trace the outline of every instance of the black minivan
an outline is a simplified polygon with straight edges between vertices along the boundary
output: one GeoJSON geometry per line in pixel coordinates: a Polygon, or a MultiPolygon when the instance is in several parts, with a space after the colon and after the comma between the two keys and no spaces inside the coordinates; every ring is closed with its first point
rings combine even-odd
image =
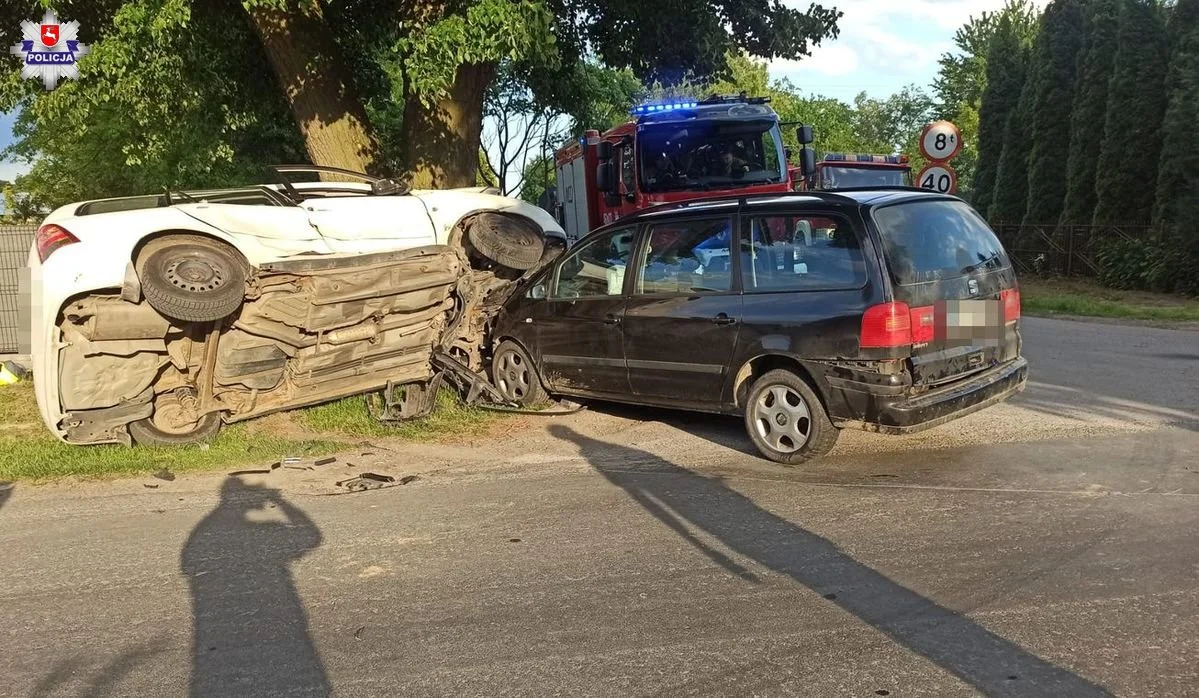
{"type": "Polygon", "coordinates": [[[1021,356],[1020,299],[1015,271],[999,240],[976,211],[959,198],[906,187],[710,198],[652,207],[595,230],[535,275],[508,301],[493,323],[492,378],[506,398],[526,406],[559,395],[689,410],[743,415],[748,435],[762,454],[778,463],[795,464],[824,455],[834,446],[841,428],[852,427],[895,435],[926,429],[997,403],[1025,388],[1028,362],[1021,356]]]}

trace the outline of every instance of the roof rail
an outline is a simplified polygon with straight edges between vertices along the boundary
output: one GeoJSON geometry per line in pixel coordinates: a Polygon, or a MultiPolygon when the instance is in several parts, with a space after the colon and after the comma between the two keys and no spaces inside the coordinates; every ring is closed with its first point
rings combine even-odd
{"type": "Polygon", "coordinates": [[[952,194],[946,194],[914,186],[904,185],[874,185],[870,186],[844,187],[838,187],[832,190],[825,191],[842,192],[879,191],[898,191],[919,192],[927,194],[936,194],[948,196],[956,196],[952,194]]]}
{"type": "Polygon", "coordinates": [[[740,207],[749,204],[752,200],[786,198],[812,198],[825,199],[833,201],[854,202],[852,197],[845,196],[829,190],[814,190],[812,191],[792,191],[741,193],[728,193],[664,203],[638,210],[623,219],[628,219],[666,211],[684,209],[690,206],[702,204],[723,203],[735,204],[740,207]]]}

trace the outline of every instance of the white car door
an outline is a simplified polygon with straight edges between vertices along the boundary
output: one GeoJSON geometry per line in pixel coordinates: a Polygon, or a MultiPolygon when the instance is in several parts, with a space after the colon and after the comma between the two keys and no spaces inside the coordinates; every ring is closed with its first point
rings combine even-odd
{"type": "Polygon", "coordinates": [[[374,196],[353,195],[349,196],[313,198],[304,202],[301,207],[306,211],[310,222],[335,253],[364,253],[408,249],[437,243],[432,223],[423,203],[418,198],[407,196],[374,196]]]}
{"type": "Polygon", "coordinates": [[[308,212],[301,207],[291,206],[256,205],[210,203],[175,204],[175,208],[194,218],[244,240],[248,244],[257,245],[275,252],[282,256],[305,253],[327,254],[333,251],[310,222],[308,212]]]}

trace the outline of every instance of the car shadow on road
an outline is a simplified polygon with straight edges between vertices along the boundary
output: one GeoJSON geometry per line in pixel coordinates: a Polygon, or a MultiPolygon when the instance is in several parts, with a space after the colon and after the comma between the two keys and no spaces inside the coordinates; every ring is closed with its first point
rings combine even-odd
{"type": "MultiPolygon", "coordinates": [[[[560,424],[548,427],[554,437],[575,444],[593,468],[648,509],[655,517],[690,540],[699,538],[691,531],[702,531],[720,541],[727,549],[776,573],[786,575],[900,644],[988,695],[1110,696],[1105,689],[995,634],[965,616],[940,605],[850,557],[830,541],[768,511],[715,478],[706,477],[638,449],[597,441],[560,424]]],[[[730,561],[724,566],[744,577],[752,575],[728,555],[714,551],[730,561]]]]}
{"type": "Polygon", "coordinates": [[[0,507],[1,509],[11,496],[13,491],[15,488],[15,483],[4,481],[0,481],[0,507]]]}
{"type": "Polygon", "coordinates": [[[234,476],[223,482],[219,504],[194,528],[181,554],[181,566],[191,591],[194,628],[190,690],[192,696],[229,695],[328,695],[330,688],[325,669],[310,635],[308,619],[291,574],[290,565],[318,547],[323,540],[317,525],[302,511],[287,501],[278,490],[246,483],[234,476]]]}

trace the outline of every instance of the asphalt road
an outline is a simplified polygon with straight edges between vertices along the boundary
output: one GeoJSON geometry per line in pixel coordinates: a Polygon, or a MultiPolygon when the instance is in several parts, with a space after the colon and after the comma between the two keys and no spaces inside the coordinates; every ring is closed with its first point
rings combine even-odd
{"type": "Polygon", "coordinates": [[[784,470],[754,458],[735,421],[610,407],[510,429],[500,437],[454,447],[364,447],[331,465],[240,477],[209,476],[0,491],[0,695],[379,695],[675,695],[948,696],[1199,695],[1199,333],[1027,318],[1025,333],[1035,384],[1015,401],[910,439],[848,432],[829,459],[809,469],[784,470]],[[420,477],[404,486],[336,496],[333,482],[363,469],[420,477]]]}

